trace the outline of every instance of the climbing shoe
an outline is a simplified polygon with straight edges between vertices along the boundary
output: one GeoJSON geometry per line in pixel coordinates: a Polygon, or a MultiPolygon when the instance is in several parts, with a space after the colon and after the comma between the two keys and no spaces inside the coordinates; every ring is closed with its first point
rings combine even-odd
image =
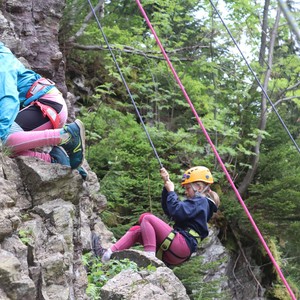
{"type": "Polygon", "coordinates": [[[101,257],[105,251],[101,245],[100,237],[94,232],[92,232],[91,241],[92,245],[92,249],[94,256],[101,257]]]}
{"type": "Polygon", "coordinates": [[[65,132],[69,134],[69,138],[60,145],[66,150],[66,151],[68,155],[69,155],[71,168],[74,169],[78,168],[82,163],[84,159],[85,143],[85,130],[84,125],[81,121],[77,119],[75,122],[65,125],[64,128],[65,132]]]}
{"type": "Polygon", "coordinates": [[[81,166],[77,168],[77,170],[81,176],[83,180],[87,180],[88,177],[88,173],[86,169],[82,166],[81,166]]]}
{"type": "Polygon", "coordinates": [[[107,263],[110,259],[113,252],[112,251],[109,247],[103,254],[101,259],[102,263],[107,263]]]}
{"type": "Polygon", "coordinates": [[[51,163],[58,163],[62,165],[69,166],[70,168],[70,160],[68,155],[64,149],[63,147],[59,146],[54,146],[50,152],[49,153],[51,157],[51,163]]]}

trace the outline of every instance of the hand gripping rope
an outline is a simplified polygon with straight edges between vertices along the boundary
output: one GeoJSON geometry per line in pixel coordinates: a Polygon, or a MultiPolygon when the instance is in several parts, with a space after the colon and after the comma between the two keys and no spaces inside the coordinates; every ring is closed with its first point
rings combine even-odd
{"type": "Polygon", "coordinates": [[[293,300],[297,300],[294,294],[284,276],[280,268],[272,254],[268,246],[258,228],[248,209],[243,200],[235,185],[224,164],[204,126],[196,111],[175,70],[158,37],[141,4],[139,0],[135,0],[144,18],[156,41],[172,72],[184,95],[193,113],[196,118],[198,123],[202,130],[213,151],[228,180],[232,187],[237,197],[253,227],[270,258],[279,275],[287,289],[290,295],[293,300]]]}

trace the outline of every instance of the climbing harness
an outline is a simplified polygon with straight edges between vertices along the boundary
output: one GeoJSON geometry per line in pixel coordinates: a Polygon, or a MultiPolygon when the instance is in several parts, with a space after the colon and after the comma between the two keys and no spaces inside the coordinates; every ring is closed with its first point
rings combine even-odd
{"type": "Polygon", "coordinates": [[[35,81],[29,89],[26,95],[27,100],[23,103],[23,106],[33,105],[38,106],[41,110],[43,114],[44,117],[48,117],[54,129],[56,129],[60,127],[61,122],[60,117],[56,110],[52,107],[50,105],[44,104],[37,100],[40,98],[51,90],[55,85],[55,83],[49,79],[45,78],[42,77],[35,81]]]}
{"type": "Polygon", "coordinates": [[[223,162],[210,137],[191,101],[172,64],[154,29],[148,17],[139,0],[135,0],[141,12],[158,45],[169,66],[186,99],[197,121],[213,151],[220,165],[235,193],[248,218],[259,238],[268,255],[279,275],[287,289],[293,300],[297,300],[294,294],[284,276],[280,268],[272,254],[269,248],[256,224],[242,198],[223,162]]]}
{"type": "Polygon", "coordinates": [[[52,107],[48,105],[42,103],[37,100],[35,101],[34,101],[30,104],[38,106],[41,110],[43,114],[44,117],[48,117],[54,129],[56,129],[60,127],[61,122],[60,117],[56,110],[52,107]]]}
{"type": "MultiPolygon", "coordinates": [[[[164,251],[165,252],[168,251],[175,237],[177,232],[173,230],[169,233],[169,234],[160,245],[156,253],[156,257],[162,260],[164,251]]],[[[189,228],[190,229],[185,230],[188,234],[189,235],[196,239],[198,246],[201,242],[201,238],[199,234],[194,230],[189,228]]]]}
{"type": "Polygon", "coordinates": [[[39,78],[41,79],[36,80],[32,85],[28,91],[26,95],[27,100],[28,99],[34,95],[42,90],[43,90],[48,86],[54,86],[55,84],[54,82],[48,79],[44,78],[39,78]]]}
{"type": "Polygon", "coordinates": [[[165,252],[169,249],[176,235],[176,233],[175,231],[171,231],[170,233],[164,240],[159,247],[156,253],[156,257],[162,260],[163,254],[165,252]]]}
{"type": "Polygon", "coordinates": [[[191,229],[187,229],[186,232],[194,238],[196,239],[198,246],[201,242],[201,238],[200,236],[195,230],[191,229]]]}
{"type": "Polygon", "coordinates": [[[40,78],[34,82],[28,91],[26,95],[27,101],[26,99],[23,105],[23,106],[27,106],[28,105],[35,100],[39,99],[40,97],[44,95],[52,89],[55,85],[56,84],[52,81],[48,79],[44,78],[40,78]]]}
{"type": "Polygon", "coordinates": [[[94,16],[100,30],[107,46],[109,50],[115,64],[119,73],[123,83],[131,100],[137,114],[145,132],[147,136],[149,142],[152,148],[156,158],[157,159],[161,169],[162,167],[163,169],[163,165],[159,157],[155,147],[149,134],[142,117],[140,113],[134,100],[130,90],[125,79],[117,61],[108,41],[106,36],[103,30],[100,22],[90,1],[91,0],[87,0],[90,6],[92,12],[94,16]]]}

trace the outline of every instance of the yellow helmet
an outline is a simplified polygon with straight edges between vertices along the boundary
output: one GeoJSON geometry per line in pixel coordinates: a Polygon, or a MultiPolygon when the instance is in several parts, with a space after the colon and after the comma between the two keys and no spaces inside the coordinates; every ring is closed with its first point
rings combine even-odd
{"type": "Polygon", "coordinates": [[[200,181],[211,184],[214,182],[213,179],[212,175],[209,169],[203,166],[197,166],[189,169],[184,173],[182,178],[181,185],[186,185],[186,184],[200,181]]]}

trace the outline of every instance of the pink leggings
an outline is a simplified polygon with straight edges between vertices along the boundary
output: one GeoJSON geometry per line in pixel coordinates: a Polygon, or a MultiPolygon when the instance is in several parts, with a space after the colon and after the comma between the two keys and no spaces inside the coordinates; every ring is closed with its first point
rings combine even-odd
{"type": "MultiPolygon", "coordinates": [[[[123,237],[114,244],[111,248],[112,252],[117,251],[128,249],[138,243],[143,245],[145,251],[151,251],[155,252],[161,244],[173,229],[173,228],[157,217],[149,213],[142,214],[139,220],[140,225],[132,226],[123,237]]],[[[184,237],[180,233],[176,233],[176,235],[168,251],[164,252],[163,257],[163,261],[171,265],[176,265],[181,263],[185,261],[190,255],[190,250],[188,246],[184,237]]]]}
{"type": "Polygon", "coordinates": [[[47,162],[51,162],[51,158],[49,154],[35,151],[29,151],[29,149],[32,149],[47,146],[53,146],[58,145],[62,141],[60,133],[61,129],[46,129],[48,130],[36,131],[21,131],[13,133],[9,135],[6,141],[6,145],[10,150],[12,152],[11,156],[27,156],[36,157],[42,159],[47,162]]]}
{"type": "MultiPolygon", "coordinates": [[[[12,156],[27,156],[36,157],[48,162],[51,162],[51,158],[49,154],[35,151],[29,151],[33,149],[46,146],[53,146],[58,145],[61,141],[60,129],[53,129],[53,126],[47,116],[44,116],[39,107],[32,105],[26,107],[20,111],[13,125],[10,133],[5,143],[8,148],[12,152],[12,156]]],[[[60,118],[60,122],[59,126],[62,128],[65,124],[68,116],[67,107],[64,99],[56,87],[53,87],[48,93],[43,96],[41,101],[47,101],[52,107],[51,103],[53,103],[53,108],[57,111],[60,118]]]]}

